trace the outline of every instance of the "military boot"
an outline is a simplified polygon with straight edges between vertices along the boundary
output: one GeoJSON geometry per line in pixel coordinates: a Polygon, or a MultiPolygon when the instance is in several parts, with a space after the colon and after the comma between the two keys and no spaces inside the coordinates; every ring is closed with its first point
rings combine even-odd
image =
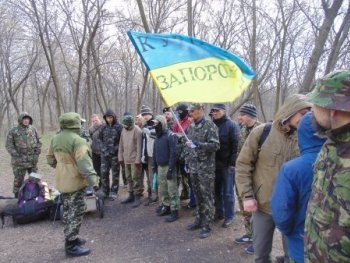
{"type": "Polygon", "coordinates": [[[66,241],[65,246],[65,251],[68,256],[77,257],[87,255],[90,253],[90,249],[78,244],[78,239],[71,241],[66,241]]]}
{"type": "Polygon", "coordinates": [[[169,215],[171,213],[170,208],[169,206],[163,206],[161,210],[158,214],[158,216],[162,216],[169,215]]]}
{"type": "Polygon", "coordinates": [[[140,200],[140,196],[135,196],[134,201],[132,205],[132,208],[136,208],[140,206],[141,202],[140,200]]]}
{"type": "Polygon", "coordinates": [[[134,202],[135,197],[134,196],[133,192],[130,192],[128,197],[120,203],[125,204],[129,203],[134,202]]]}
{"type": "Polygon", "coordinates": [[[172,210],[170,216],[165,219],[165,223],[166,222],[170,223],[175,221],[177,220],[179,216],[178,215],[178,210],[174,210],[173,212],[172,210]]]}

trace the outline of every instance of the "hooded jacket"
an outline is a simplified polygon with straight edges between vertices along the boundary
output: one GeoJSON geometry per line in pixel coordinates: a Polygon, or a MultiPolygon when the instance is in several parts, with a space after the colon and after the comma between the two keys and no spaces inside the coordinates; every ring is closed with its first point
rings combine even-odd
{"type": "Polygon", "coordinates": [[[161,122],[162,130],[159,134],[158,132],[154,142],[153,153],[153,167],[162,166],[169,166],[168,170],[174,170],[176,162],[176,147],[178,139],[175,134],[174,134],[167,128],[167,124],[165,118],[159,115],[160,116],[156,116],[155,121],[161,122]]]}
{"type": "Polygon", "coordinates": [[[271,208],[273,219],[278,229],[287,237],[288,243],[289,256],[296,262],[304,262],[304,226],[308,201],[311,193],[311,187],[313,179],[313,164],[325,140],[315,135],[316,131],[312,124],[312,112],[305,115],[300,122],[297,132],[298,134],[298,143],[300,152],[300,156],[283,164],[277,178],[271,200],[271,208]]]}
{"type": "Polygon", "coordinates": [[[297,143],[296,132],[290,129],[286,126],[282,124],[283,120],[293,115],[299,111],[306,108],[310,108],[312,104],[308,102],[305,95],[295,94],[286,99],[284,104],[277,113],[273,122],[270,132],[259,151],[258,143],[265,125],[260,125],[253,129],[245,142],[236,162],[236,181],[238,192],[243,200],[256,199],[258,204],[258,209],[263,212],[270,214],[270,200],[277,175],[283,163],[299,155],[297,143]]]}
{"type": "Polygon", "coordinates": [[[12,128],[9,132],[7,136],[6,145],[7,150],[11,156],[11,164],[14,165],[26,168],[30,168],[36,166],[38,161],[39,156],[41,152],[41,147],[42,145],[36,129],[32,126],[33,120],[31,116],[26,112],[22,112],[18,118],[18,125],[12,128]],[[28,126],[24,126],[22,123],[23,118],[28,117],[30,121],[28,126]]]}
{"type": "Polygon", "coordinates": [[[72,112],[62,114],[59,119],[60,126],[62,130],[52,138],[47,156],[47,163],[51,166],[55,168],[55,180],[57,189],[62,193],[70,193],[75,192],[84,188],[87,186],[93,186],[98,185],[98,178],[92,164],[91,155],[91,150],[89,145],[84,138],[80,137],[81,118],[79,114],[72,112]]]}
{"type": "Polygon", "coordinates": [[[126,164],[130,164],[141,163],[141,159],[142,133],[141,129],[137,126],[133,125],[131,129],[129,129],[123,128],[120,139],[119,145],[118,156],[118,161],[122,161],[126,164]]]}

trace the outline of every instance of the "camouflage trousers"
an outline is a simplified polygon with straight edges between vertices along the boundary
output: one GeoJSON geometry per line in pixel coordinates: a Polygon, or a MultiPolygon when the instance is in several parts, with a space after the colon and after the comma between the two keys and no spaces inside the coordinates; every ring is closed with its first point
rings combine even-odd
{"type": "Polygon", "coordinates": [[[32,172],[37,172],[37,166],[35,165],[34,167],[28,168],[23,167],[19,166],[13,166],[14,181],[13,190],[14,195],[17,196],[20,188],[22,185],[23,184],[26,173],[27,171],[29,175],[32,172]]]}
{"type": "Polygon", "coordinates": [[[131,193],[133,192],[135,195],[140,196],[143,194],[143,190],[141,186],[142,182],[141,181],[141,168],[137,166],[133,163],[134,164],[125,164],[125,172],[126,178],[128,185],[128,192],[131,193]]]}
{"type": "Polygon", "coordinates": [[[107,196],[108,196],[110,192],[118,193],[119,185],[119,181],[120,167],[117,156],[112,155],[104,156],[106,155],[101,155],[101,183],[103,191],[106,197],[107,196]],[[109,179],[110,170],[112,170],[112,185],[110,188],[110,177],[109,179]]]}
{"type": "Polygon", "coordinates": [[[180,202],[178,190],[177,177],[175,171],[171,180],[167,180],[167,176],[168,166],[158,166],[158,184],[159,192],[162,197],[161,200],[163,205],[166,206],[170,206],[171,210],[172,211],[179,210],[180,206],[180,202]]]}
{"type": "MultiPolygon", "coordinates": [[[[240,212],[241,212],[244,218],[244,223],[245,231],[247,236],[251,237],[253,236],[252,223],[251,224],[252,218],[252,213],[250,212],[244,211],[243,202],[242,198],[241,197],[237,195],[240,212]]],[[[238,193],[237,188],[236,189],[236,193],[238,193]]]]}
{"type": "Polygon", "coordinates": [[[191,173],[191,179],[192,187],[194,191],[195,197],[197,204],[197,208],[198,214],[196,219],[201,223],[201,226],[209,226],[214,219],[215,210],[214,201],[214,172],[209,174],[207,173],[191,173]]]}
{"type": "Polygon", "coordinates": [[[63,203],[63,215],[64,229],[65,241],[72,241],[78,238],[80,228],[86,208],[85,199],[84,201],[85,192],[83,188],[82,190],[71,193],[62,193],[61,195],[63,203]]]}

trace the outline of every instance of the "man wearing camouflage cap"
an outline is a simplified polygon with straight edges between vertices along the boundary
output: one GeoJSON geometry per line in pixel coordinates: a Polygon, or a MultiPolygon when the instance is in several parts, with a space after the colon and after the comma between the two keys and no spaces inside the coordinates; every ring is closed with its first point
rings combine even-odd
{"type": "Polygon", "coordinates": [[[350,175],[350,70],[343,70],[333,72],[327,75],[318,82],[309,97],[310,102],[314,103],[312,110],[314,114],[314,118],[318,127],[319,133],[328,137],[319,154],[314,165],[314,178],[312,191],[308,207],[305,225],[305,248],[306,262],[348,262],[350,257],[350,187],[349,183],[350,175]]]}
{"type": "Polygon", "coordinates": [[[192,141],[187,142],[187,156],[185,157],[185,161],[189,168],[191,180],[193,187],[197,204],[198,214],[196,217],[195,222],[186,228],[191,231],[198,229],[201,229],[200,238],[205,238],[209,236],[211,231],[210,225],[214,218],[215,209],[214,204],[214,190],[215,168],[215,153],[220,147],[218,128],[212,121],[205,119],[203,104],[194,103],[190,107],[190,115],[193,119],[193,121],[187,129],[188,138],[192,141]]]}

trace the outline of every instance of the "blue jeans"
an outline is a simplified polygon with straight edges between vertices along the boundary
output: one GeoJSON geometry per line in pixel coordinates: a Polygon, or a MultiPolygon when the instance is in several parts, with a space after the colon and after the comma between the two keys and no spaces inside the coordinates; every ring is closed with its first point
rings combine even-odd
{"type": "Polygon", "coordinates": [[[228,168],[216,169],[215,174],[215,206],[216,214],[220,216],[224,216],[225,220],[233,219],[234,215],[234,182],[235,172],[234,168],[228,168]]]}

